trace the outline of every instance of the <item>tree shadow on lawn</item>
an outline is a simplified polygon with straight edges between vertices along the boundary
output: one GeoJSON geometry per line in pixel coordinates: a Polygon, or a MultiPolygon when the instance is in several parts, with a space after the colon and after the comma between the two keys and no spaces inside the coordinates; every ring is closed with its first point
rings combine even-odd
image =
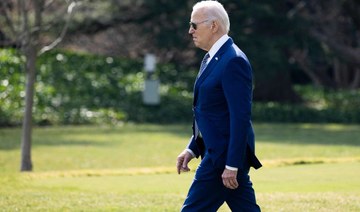
{"type": "Polygon", "coordinates": [[[332,145],[343,145],[359,147],[360,145],[360,125],[326,124],[263,124],[259,123],[254,125],[256,140],[260,142],[280,143],[295,144],[301,144],[332,145]]]}
{"type": "MultiPolygon", "coordinates": [[[[171,134],[184,139],[184,147],[192,133],[190,125],[178,124],[180,125],[163,125],[143,124],[139,125],[133,124],[128,124],[124,126],[76,126],[48,127],[34,128],[33,139],[33,145],[39,146],[43,145],[52,146],[61,146],[65,145],[74,146],[101,146],[112,145],[122,136],[128,136],[127,138],[135,137],[141,135],[159,134],[163,133],[167,134],[171,134]],[[111,139],[116,141],[106,142],[111,139]]],[[[277,143],[298,144],[338,145],[360,146],[360,134],[359,125],[314,124],[284,124],[254,123],[256,141],[260,143],[263,142],[277,143]]],[[[20,148],[21,134],[21,129],[0,129],[0,150],[10,150],[20,148]]]]}
{"type": "MultiPolygon", "coordinates": [[[[32,138],[32,146],[40,146],[44,145],[49,146],[102,146],[110,144],[106,142],[100,142],[95,139],[91,139],[91,135],[99,135],[99,132],[89,131],[89,132],[73,130],[64,130],[62,129],[56,132],[55,130],[51,130],[45,129],[43,132],[42,128],[38,128],[34,130],[32,138]],[[84,139],[80,137],[85,136],[84,139]]],[[[7,129],[6,132],[0,129],[0,150],[8,150],[19,149],[21,145],[21,129],[7,129]]]]}
{"type": "MultiPolygon", "coordinates": [[[[144,134],[157,134],[166,133],[182,137],[188,137],[191,133],[191,126],[183,125],[162,125],[142,124],[140,125],[130,124],[124,127],[120,126],[78,126],[44,127],[37,127],[33,129],[33,133],[32,140],[33,146],[62,146],[66,145],[71,146],[107,146],[112,145],[116,142],[121,142],[121,136],[135,137],[144,134]],[[112,140],[112,143],[107,141],[112,140]]],[[[11,128],[7,129],[0,129],[0,150],[8,150],[19,149],[21,145],[21,129],[17,128],[11,128]]],[[[183,141],[186,142],[187,138],[183,141]]]]}
{"type": "MultiPolygon", "coordinates": [[[[61,136],[56,138],[56,140],[50,139],[43,139],[39,140],[33,139],[33,147],[36,146],[46,145],[49,146],[65,146],[63,145],[70,146],[103,146],[107,144],[105,143],[98,142],[87,140],[80,140],[66,139],[66,137],[62,138],[61,136]]],[[[0,143],[0,150],[7,150],[20,149],[21,143],[20,138],[15,141],[8,141],[4,142],[2,140],[0,143]]]]}

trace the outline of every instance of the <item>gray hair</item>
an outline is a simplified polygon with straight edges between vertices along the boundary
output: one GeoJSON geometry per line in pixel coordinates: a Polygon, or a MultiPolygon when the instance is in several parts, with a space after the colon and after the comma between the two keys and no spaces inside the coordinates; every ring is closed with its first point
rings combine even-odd
{"type": "Polygon", "coordinates": [[[220,27],[225,30],[228,33],[230,29],[230,23],[228,15],[222,4],[217,1],[208,0],[204,0],[197,3],[193,6],[193,11],[199,10],[200,9],[204,9],[204,12],[206,16],[208,16],[209,19],[214,20],[218,20],[220,23],[220,27]]]}

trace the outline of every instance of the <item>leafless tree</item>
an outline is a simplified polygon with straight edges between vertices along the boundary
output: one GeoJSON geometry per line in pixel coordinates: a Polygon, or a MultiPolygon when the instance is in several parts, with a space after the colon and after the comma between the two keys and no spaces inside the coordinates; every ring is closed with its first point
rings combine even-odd
{"type": "Polygon", "coordinates": [[[308,54],[310,47],[305,45],[303,49],[297,49],[293,51],[293,57],[298,63],[307,75],[318,85],[323,85],[338,88],[344,88],[351,89],[360,88],[360,2],[356,0],[321,0],[317,1],[305,0],[289,0],[296,5],[288,14],[289,17],[299,16],[310,25],[308,34],[322,44],[324,51],[332,55],[332,76],[326,74],[327,68],[319,66],[315,67],[311,65],[308,54]]]}
{"type": "Polygon", "coordinates": [[[34,92],[34,87],[36,75],[36,63],[38,55],[50,50],[60,43],[65,35],[67,29],[75,7],[79,2],[75,0],[65,0],[61,1],[47,0],[1,0],[0,5],[0,25],[3,26],[0,30],[0,34],[2,37],[0,46],[8,46],[17,47],[26,59],[25,65],[26,81],[24,118],[23,119],[21,147],[21,171],[32,171],[33,166],[31,156],[32,130],[32,116],[34,92]],[[52,42],[44,44],[43,40],[48,31],[54,24],[61,22],[64,24],[57,38],[52,42]]]}

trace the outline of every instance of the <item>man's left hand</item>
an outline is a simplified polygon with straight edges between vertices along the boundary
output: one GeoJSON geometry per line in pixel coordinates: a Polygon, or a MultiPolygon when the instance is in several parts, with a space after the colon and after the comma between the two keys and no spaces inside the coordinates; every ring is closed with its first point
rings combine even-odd
{"type": "Polygon", "coordinates": [[[223,173],[222,175],[222,179],[224,186],[230,189],[236,189],[238,186],[237,175],[237,171],[230,170],[225,168],[223,173]]]}

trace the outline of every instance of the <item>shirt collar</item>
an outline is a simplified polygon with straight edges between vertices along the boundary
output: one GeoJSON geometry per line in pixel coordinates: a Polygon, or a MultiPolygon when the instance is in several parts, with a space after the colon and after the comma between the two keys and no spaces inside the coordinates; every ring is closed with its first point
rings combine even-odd
{"type": "Polygon", "coordinates": [[[226,34],[224,35],[216,41],[209,51],[208,53],[210,57],[208,60],[208,62],[211,61],[211,60],[213,57],[222,46],[229,38],[230,37],[226,34]]]}

